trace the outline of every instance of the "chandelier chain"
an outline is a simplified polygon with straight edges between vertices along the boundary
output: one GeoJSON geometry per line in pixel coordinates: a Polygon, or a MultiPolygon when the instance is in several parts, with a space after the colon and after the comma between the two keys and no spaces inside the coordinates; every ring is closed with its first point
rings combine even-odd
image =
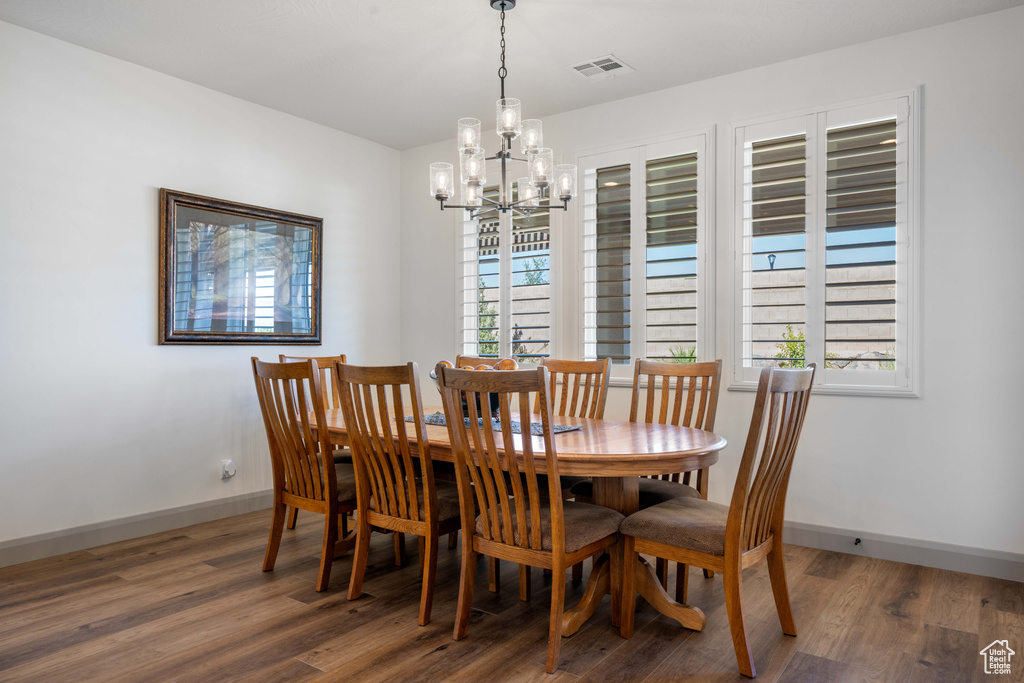
{"type": "Polygon", "coordinates": [[[500,44],[501,51],[500,56],[501,65],[498,71],[500,82],[500,95],[501,99],[505,99],[504,81],[507,74],[507,70],[505,64],[505,12],[503,8],[500,13],[501,23],[500,33],[501,37],[500,44]]]}

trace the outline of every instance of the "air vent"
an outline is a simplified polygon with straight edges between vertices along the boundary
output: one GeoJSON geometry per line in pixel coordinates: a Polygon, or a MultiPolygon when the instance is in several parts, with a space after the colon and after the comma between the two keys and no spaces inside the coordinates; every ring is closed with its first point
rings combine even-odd
{"type": "Polygon", "coordinates": [[[602,80],[618,75],[635,71],[635,70],[613,55],[606,55],[594,60],[573,65],[571,68],[581,75],[589,80],[602,80]]]}

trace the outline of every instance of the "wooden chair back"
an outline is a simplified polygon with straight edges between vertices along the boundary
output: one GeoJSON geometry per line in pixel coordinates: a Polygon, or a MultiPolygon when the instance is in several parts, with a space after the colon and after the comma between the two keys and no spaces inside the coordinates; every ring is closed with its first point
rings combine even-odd
{"type": "MultiPolygon", "coordinates": [[[[550,374],[548,394],[553,402],[553,411],[555,415],[602,419],[604,415],[610,368],[610,359],[591,361],[580,361],[543,358],[538,365],[548,368],[550,374]]],[[[535,412],[539,412],[539,406],[535,406],[535,412]]]]}
{"type": "Polygon", "coordinates": [[[363,367],[340,363],[335,364],[336,380],[355,467],[360,509],[366,509],[371,496],[377,512],[390,517],[415,521],[436,521],[436,500],[430,494],[434,489],[430,450],[423,413],[417,364],[412,362],[402,366],[380,367],[363,367]],[[416,434],[417,452],[411,450],[408,435],[410,429],[416,434]],[[424,506],[423,516],[420,512],[421,499],[424,506]],[[412,423],[405,420],[407,416],[413,417],[412,423]],[[424,482],[417,481],[421,474],[424,482]]]}
{"type": "Polygon", "coordinates": [[[324,502],[336,500],[336,474],[332,457],[332,446],[326,429],[319,431],[319,437],[314,437],[311,420],[311,412],[317,424],[326,424],[320,369],[316,361],[276,363],[263,362],[253,356],[252,363],[257,392],[269,443],[275,488],[295,497],[324,502]]]}
{"type": "MultiPolygon", "coordinates": [[[[721,360],[689,363],[660,362],[636,360],[629,420],[689,427],[713,431],[719,395],[721,360]]],[[[690,485],[690,472],[663,475],[656,477],[690,485]]]]}
{"type": "Polygon", "coordinates": [[[326,410],[341,410],[334,374],[334,368],[335,362],[347,363],[346,355],[308,357],[279,354],[279,362],[303,362],[307,360],[316,360],[319,370],[323,402],[326,410]]]}
{"type": "Polygon", "coordinates": [[[542,515],[551,515],[551,548],[564,551],[564,521],[550,406],[547,398],[548,370],[542,366],[533,370],[485,371],[437,367],[455,463],[463,520],[473,519],[472,495],[475,499],[481,522],[477,533],[486,541],[538,551],[542,550],[542,515]],[[489,415],[481,415],[477,405],[489,406],[491,394],[498,395],[500,425],[496,427],[489,415]],[[537,472],[534,454],[543,452],[546,471],[537,472]],[[548,492],[542,492],[537,482],[539,473],[546,473],[548,492]],[[538,414],[530,414],[531,399],[534,394],[542,408],[538,414]],[[514,434],[512,430],[513,412],[521,427],[521,434],[514,434]],[[541,424],[542,436],[531,436],[532,423],[541,424]],[[463,418],[462,405],[468,408],[468,419],[463,418]]]}
{"type": "Polygon", "coordinates": [[[726,554],[738,544],[739,553],[758,547],[782,527],[786,493],[793,460],[805,417],[816,369],[813,363],[805,369],[785,370],[766,368],[761,372],[750,426],[731,501],[726,534],[726,554]]]}

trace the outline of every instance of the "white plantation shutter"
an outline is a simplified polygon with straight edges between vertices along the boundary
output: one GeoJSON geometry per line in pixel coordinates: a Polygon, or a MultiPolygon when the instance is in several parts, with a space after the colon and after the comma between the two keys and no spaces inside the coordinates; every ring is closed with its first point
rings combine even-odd
{"type": "Polygon", "coordinates": [[[810,361],[819,365],[818,383],[824,387],[868,393],[914,394],[913,304],[914,262],[910,248],[913,189],[910,99],[910,95],[895,99],[736,128],[737,185],[740,246],[737,255],[739,282],[738,358],[734,375],[737,382],[752,382],[760,366],[799,367],[810,361]]]}
{"type": "Polygon", "coordinates": [[[615,375],[628,376],[630,363],[637,358],[692,361],[704,353],[706,330],[701,326],[703,290],[701,286],[706,256],[702,239],[706,204],[705,157],[708,137],[701,135],[686,139],[648,145],[580,158],[583,175],[583,355],[585,359],[611,358],[615,375]]]}
{"type": "MultiPolygon", "coordinates": [[[[552,341],[550,216],[547,210],[537,210],[528,217],[492,213],[477,220],[470,220],[466,210],[462,224],[460,295],[461,317],[461,354],[466,355],[499,358],[514,356],[522,362],[534,362],[549,354],[552,341]]],[[[483,197],[498,200],[498,185],[484,186],[483,197]]]]}

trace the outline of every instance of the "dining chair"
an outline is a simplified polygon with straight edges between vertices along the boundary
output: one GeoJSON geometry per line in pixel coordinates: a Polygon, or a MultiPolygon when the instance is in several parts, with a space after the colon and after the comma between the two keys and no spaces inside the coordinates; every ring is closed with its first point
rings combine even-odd
{"type": "MultiPolygon", "coordinates": [[[[437,370],[455,462],[464,533],[460,585],[453,639],[460,640],[466,636],[471,612],[477,553],[527,565],[551,569],[553,574],[546,670],[551,673],[557,670],[563,626],[566,570],[569,566],[610,549],[617,541],[622,514],[605,507],[561,500],[556,443],[553,437],[551,405],[547,399],[549,372],[544,366],[531,370],[482,372],[438,366],[437,370]],[[479,412],[478,405],[489,405],[490,395],[498,395],[499,422],[479,412]],[[537,479],[542,472],[549,475],[547,495],[542,495],[537,479]],[[530,414],[532,397],[539,398],[540,414],[530,414]],[[539,425],[539,435],[532,435],[533,425],[539,425]],[[462,405],[467,405],[468,419],[463,417],[462,405]],[[514,412],[521,432],[517,433],[514,412]]],[[[618,579],[620,568],[618,554],[613,552],[613,578],[618,579]]],[[[619,600],[618,580],[612,582],[612,600],[619,600]]]]}
{"type": "Polygon", "coordinates": [[[785,501],[793,461],[809,401],[816,366],[810,363],[806,369],[784,370],[766,368],[761,371],[751,421],[730,504],[726,506],[693,497],[679,497],[634,513],[622,523],[624,570],[621,634],[628,639],[633,631],[637,580],[646,581],[646,570],[640,565],[639,552],[723,573],[726,609],[740,673],[750,677],[756,676],[743,611],[742,570],[762,559],[767,560],[770,581],[783,633],[796,636],[796,629],[790,602],[784,564],[783,527],[785,501]]]}
{"type": "Polygon", "coordinates": [[[333,450],[327,429],[317,430],[317,436],[312,435],[316,426],[326,423],[319,367],[316,361],[276,363],[262,362],[253,356],[252,364],[255,383],[270,450],[274,487],[271,531],[262,571],[270,571],[274,568],[288,508],[311,511],[325,516],[321,561],[316,586],[318,593],[327,589],[333,560],[354,546],[356,534],[347,530],[347,515],[356,509],[356,481],[352,464],[334,462],[330,456],[333,450]]]}
{"type": "MultiPolygon", "coordinates": [[[[629,419],[633,422],[668,424],[713,431],[718,404],[721,367],[721,360],[689,363],[661,362],[637,360],[634,366],[633,388],[629,419]]],[[[639,483],[639,508],[643,509],[681,496],[707,499],[708,467],[695,471],[641,477],[639,483]]],[[[684,565],[677,565],[676,582],[676,596],[681,599],[687,591],[688,571],[684,565]]],[[[589,482],[573,488],[574,493],[585,500],[592,498],[592,488],[589,482]]],[[[657,572],[663,584],[667,583],[668,563],[662,558],[658,558],[657,572]]],[[[710,577],[712,573],[705,570],[705,576],[710,577]]]]}
{"type": "MultiPolygon", "coordinates": [[[[343,363],[347,362],[346,355],[342,354],[334,356],[289,356],[285,354],[279,354],[279,362],[304,362],[308,360],[316,361],[319,372],[323,403],[325,410],[340,410],[333,371],[335,362],[339,361],[343,363]]],[[[335,447],[333,454],[333,458],[336,463],[352,463],[351,449],[335,447]]],[[[286,525],[289,530],[296,527],[298,509],[290,507],[286,525]]]]}
{"type": "MultiPolygon", "coordinates": [[[[548,396],[552,399],[554,415],[603,419],[607,397],[608,385],[610,374],[610,359],[583,361],[555,359],[545,357],[540,360],[539,364],[549,369],[550,377],[548,396]]],[[[582,482],[591,482],[589,477],[562,475],[560,479],[563,498],[573,498],[572,488],[582,482]]],[[[573,565],[572,575],[574,582],[582,579],[582,563],[573,565]]],[[[528,578],[525,593],[529,595],[528,578]]],[[[535,412],[539,412],[539,406],[535,406],[535,412]]]]}
{"type": "Polygon", "coordinates": [[[340,363],[335,364],[336,384],[354,457],[358,506],[357,539],[348,596],[349,600],[360,598],[372,530],[383,530],[413,534],[419,537],[422,584],[418,624],[429,624],[434,587],[439,536],[460,528],[459,494],[456,483],[434,480],[430,447],[427,439],[417,363],[411,362],[404,366],[366,367],[340,363]],[[415,434],[416,451],[409,444],[409,430],[415,434]]]}

